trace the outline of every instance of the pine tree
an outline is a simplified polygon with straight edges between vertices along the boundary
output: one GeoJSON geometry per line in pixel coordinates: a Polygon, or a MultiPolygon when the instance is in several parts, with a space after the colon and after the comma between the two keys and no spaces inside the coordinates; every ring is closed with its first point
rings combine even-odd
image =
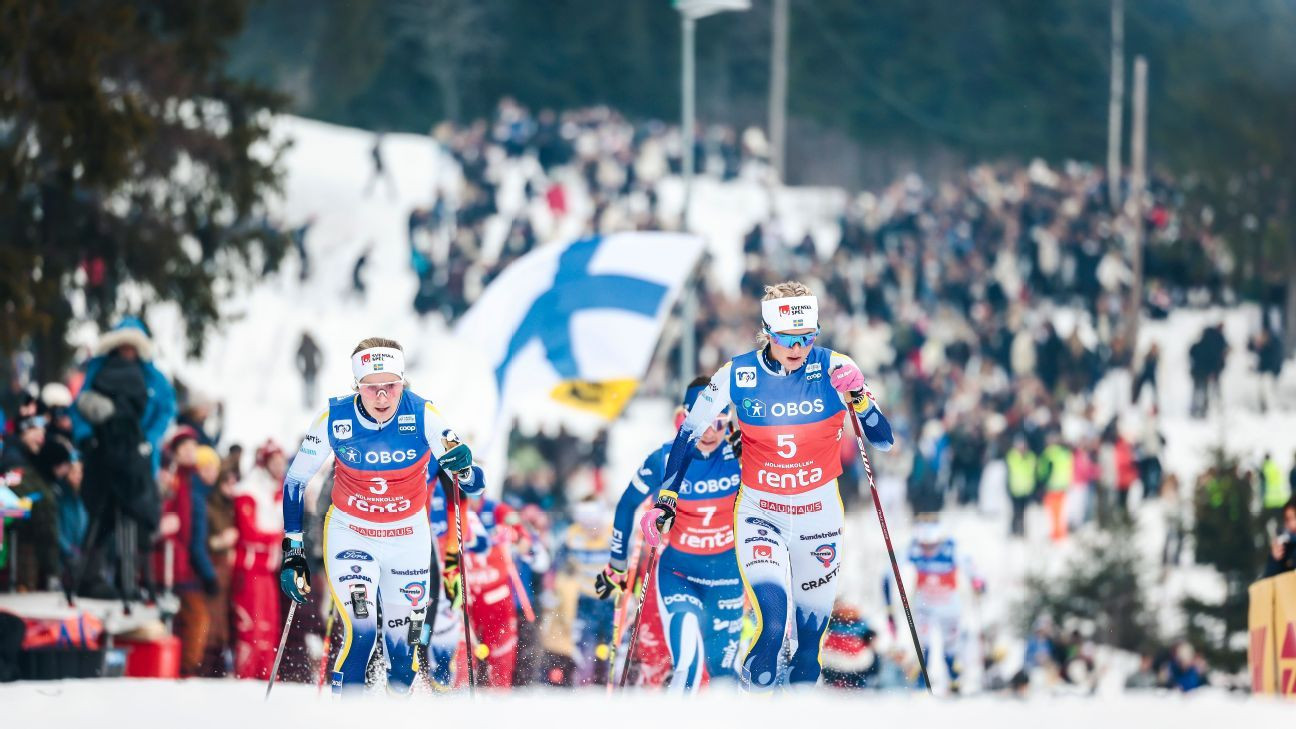
{"type": "Polygon", "coordinates": [[[264,199],[278,188],[278,150],[268,140],[272,115],[284,102],[277,94],[225,75],[223,46],[242,26],[246,0],[0,0],[0,192],[0,349],[30,348],[36,352],[39,377],[55,376],[70,356],[64,337],[70,322],[84,316],[105,323],[124,312],[161,299],[180,303],[192,349],[199,349],[206,329],[216,318],[216,282],[279,259],[285,242],[265,222],[264,199]]]}

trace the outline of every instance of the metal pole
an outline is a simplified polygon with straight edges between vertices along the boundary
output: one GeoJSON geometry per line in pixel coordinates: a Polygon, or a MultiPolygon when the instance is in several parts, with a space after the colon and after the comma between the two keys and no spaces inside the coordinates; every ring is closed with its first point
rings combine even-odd
{"type": "Polygon", "coordinates": [[[1107,183],[1110,206],[1115,213],[1121,209],[1120,190],[1121,169],[1120,165],[1124,84],[1123,38],[1124,34],[1124,23],[1123,0],[1112,0],[1111,9],[1111,32],[1112,38],[1110,92],[1108,124],[1107,183]]]}
{"type": "Polygon", "coordinates": [[[1135,57],[1132,114],[1130,210],[1132,228],[1131,253],[1131,262],[1133,281],[1128,319],[1130,330],[1130,347],[1136,349],[1143,294],[1143,207],[1147,176],[1146,171],[1147,62],[1144,56],[1135,57]]]}
{"type": "MultiPolygon", "coordinates": [[[[694,105],[695,83],[695,19],[687,13],[682,13],[682,130],[682,172],[684,192],[680,223],[681,230],[687,232],[690,228],[689,222],[694,166],[695,110],[694,105]]],[[[681,383],[688,383],[696,366],[696,295],[690,281],[686,280],[683,292],[681,337],[679,373],[681,383]]]]}
{"type": "Polygon", "coordinates": [[[294,599],[290,605],[281,636],[270,676],[268,680],[264,699],[268,701],[272,689],[275,684],[279,671],[283,656],[285,646],[295,615],[298,604],[294,599]]]}
{"type": "Polygon", "coordinates": [[[694,168],[695,110],[695,19],[687,14],[682,14],[682,141],[683,145],[682,170],[684,193],[680,224],[681,230],[686,232],[690,229],[689,218],[694,168]]]}
{"type": "Polygon", "coordinates": [[[769,131],[771,150],[771,164],[777,179],[781,183],[785,178],[785,157],[787,86],[788,22],[789,0],[774,0],[772,24],[771,75],[769,107],[769,131]]]}
{"type": "MultiPolygon", "coordinates": [[[[865,441],[858,415],[849,401],[845,415],[852,423],[861,457],[869,484],[880,527],[889,556],[898,592],[905,615],[925,687],[930,695],[933,691],[927,668],[926,659],[916,628],[886,521],[865,445],[865,441]]],[[[866,384],[863,390],[870,401],[877,402],[866,384]]]]}

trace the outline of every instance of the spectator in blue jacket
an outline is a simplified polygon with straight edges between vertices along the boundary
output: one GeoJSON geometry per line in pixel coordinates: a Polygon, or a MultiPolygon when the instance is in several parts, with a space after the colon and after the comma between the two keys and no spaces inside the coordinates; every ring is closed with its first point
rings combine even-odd
{"type": "Polygon", "coordinates": [[[85,365],[86,376],[72,411],[73,441],[84,457],[85,480],[81,495],[90,518],[84,549],[86,559],[77,578],[79,594],[100,597],[117,595],[126,600],[135,598],[139,588],[137,567],[149,564],[140,554],[151,548],[151,537],[161,516],[161,499],[156,480],[160,464],[161,442],[175,415],[176,401],[173,386],[152,363],[152,344],[141,321],[129,317],[99,339],[93,358],[85,365]],[[117,550],[108,573],[99,571],[99,561],[115,536],[118,544],[137,544],[136,552],[117,550]],[[116,590],[105,589],[114,581],[116,590]],[[107,579],[110,572],[116,579],[107,579]]]}
{"type": "MultiPolygon", "coordinates": [[[[150,459],[153,475],[160,469],[161,444],[176,415],[176,394],[171,383],[152,362],[152,344],[145,326],[138,318],[126,317],[111,330],[100,337],[95,349],[95,355],[85,365],[85,377],[77,402],[79,406],[86,392],[92,390],[95,380],[107,359],[114,355],[137,362],[144,377],[148,398],[139,425],[150,448],[150,459]]],[[[77,444],[91,435],[92,427],[80,407],[74,407],[71,413],[73,424],[73,440],[77,444]]]]}

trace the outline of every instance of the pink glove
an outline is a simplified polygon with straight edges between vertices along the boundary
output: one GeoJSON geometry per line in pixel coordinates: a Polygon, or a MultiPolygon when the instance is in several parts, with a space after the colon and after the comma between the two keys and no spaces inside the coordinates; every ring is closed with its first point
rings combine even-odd
{"type": "Polygon", "coordinates": [[[835,390],[842,394],[849,394],[860,391],[864,388],[864,377],[858,368],[852,364],[842,364],[831,371],[831,383],[835,390]]]}
{"type": "Polygon", "coordinates": [[[662,542],[662,534],[657,527],[657,523],[659,519],[665,516],[665,511],[659,508],[654,507],[645,512],[640,522],[640,528],[646,542],[649,547],[654,548],[659,547],[662,542]]]}

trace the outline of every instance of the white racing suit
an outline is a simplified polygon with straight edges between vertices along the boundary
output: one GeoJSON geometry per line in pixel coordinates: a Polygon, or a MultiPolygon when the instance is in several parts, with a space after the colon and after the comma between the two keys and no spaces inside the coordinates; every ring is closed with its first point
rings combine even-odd
{"type": "MultiPolygon", "coordinates": [[[[761,350],[741,355],[718,370],[691,410],[672,448],[665,483],[676,485],[688,463],[688,447],[731,401],[742,431],[741,484],[735,509],[735,552],[745,588],[756,614],[756,635],[741,665],[741,678],[748,689],[767,690],[779,683],[779,655],[790,623],[797,644],[786,676],[790,684],[814,684],[820,676],[819,654],[837,592],[844,512],[835,479],[842,471],[838,445],[842,437],[853,437],[853,429],[845,419],[848,409],[830,383],[829,372],[836,366],[851,363],[850,357],[814,346],[800,369],[786,373],[761,350]]],[[[860,415],[867,437],[879,448],[888,449],[891,443],[890,426],[872,403],[864,402],[860,415]]]]}

